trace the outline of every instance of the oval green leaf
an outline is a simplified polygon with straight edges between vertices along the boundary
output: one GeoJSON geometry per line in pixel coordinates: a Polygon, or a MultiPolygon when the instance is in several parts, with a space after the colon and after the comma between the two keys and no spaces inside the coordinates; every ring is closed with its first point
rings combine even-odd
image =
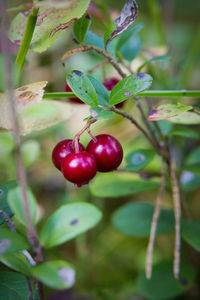
{"type": "MultiPolygon", "coordinates": [[[[9,217],[13,216],[13,213],[9,205],[7,200],[8,194],[9,191],[17,186],[17,185],[16,181],[11,181],[0,185],[0,210],[3,210],[9,217]]],[[[4,223],[5,221],[4,217],[0,214],[0,224],[4,223]]]]}
{"type": "Polygon", "coordinates": [[[128,164],[126,167],[126,170],[135,172],[143,168],[151,162],[154,157],[155,153],[155,151],[148,149],[140,149],[133,151],[126,156],[126,160],[128,164]]]}
{"type": "Polygon", "coordinates": [[[185,241],[198,251],[200,251],[200,220],[197,220],[193,221],[183,221],[182,224],[182,236],[185,241]]]}
{"type": "Polygon", "coordinates": [[[179,103],[177,104],[167,104],[159,106],[156,110],[152,110],[149,115],[148,119],[151,121],[156,121],[161,120],[168,119],[175,116],[180,115],[187,111],[192,109],[192,106],[187,106],[183,104],[179,103]]]}
{"type": "Polygon", "coordinates": [[[144,271],[139,275],[138,282],[138,289],[140,294],[150,300],[165,300],[174,299],[178,296],[181,295],[189,289],[190,289],[195,280],[195,276],[196,276],[194,268],[188,265],[184,264],[181,265],[179,280],[175,280],[173,273],[173,266],[171,262],[163,262],[153,267],[152,279],[147,279],[144,271]]]}
{"type": "Polygon", "coordinates": [[[102,83],[101,83],[93,77],[92,76],[88,76],[88,77],[92,84],[95,89],[97,95],[98,101],[98,105],[107,106],[109,106],[109,94],[108,90],[104,87],[102,83]]]}
{"type": "Polygon", "coordinates": [[[62,206],[48,219],[41,232],[40,238],[41,242],[45,247],[49,248],[63,243],[74,238],[78,235],[88,230],[96,225],[100,221],[102,214],[95,206],[87,203],[78,202],[62,206]]]}
{"type": "Polygon", "coordinates": [[[1,229],[0,230],[0,255],[4,255],[5,254],[14,252],[29,248],[29,245],[24,237],[17,233],[12,232],[8,229],[7,228],[3,228],[1,229]]]}
{"type": "Polygon", "coordinates": [[[88,77],[81,72],[77,70],[73,70],[70,74],[67,75],[66,80],[68,84],[76,96],[82,100],[85,103],[91,106],[94,105],[98,105],[98,101],[97,96],[95,89],[90,81],[88,77]]]}
{"type": "Polygon", "coordinates": [[[151,86],[153,80],[151,76],[147,74],[143,73],[139,73],[128,76],[120,81],[120,82],[115,85],[110,94],[109,102],[111,106],[122,102],[128,98],[137,95],[138,93],[147,89],[151,86]]]}
{"type": "Polygon", "coordinates": [[[123,173],[107,173],[103,174],[97,174],[95,178],[91,184],[90,185],[90,189],[93,195],[99,197],[108,197],[112,198],[126,196],[130,195],[144,191],[157,189],[159,185],[158,182],[154,181],[147,181],[143,180],[138,176],[133,174],[123,173]]]}
{"type": "MultiPolygon", "coordinates": [[[[154,205],[146,203],[130,203],[121,207],[116,211],[114,213],[112,217],[112,223],[115,228],[122,233],[128,235],[138,237],[148,237],[150,233],[151,224],[154,210],[154,205]]],[[[158,235],[170,233],[174,231],[174,215],[172,211],[164,209],[162,209],[160,215],[156,232],[158,235]]]]}
{"type": "Polygon", "coordinates": [[[87,32],[91,24],[91,20],[89,15],[84,15],[74,23],[73,28],[73,32],[76,39],[79,43],[83,43],[87,32]]]}
{"type": "Polygon", "coordinates": [[[169,121],[176,124],[192,125],[196,125],[200,124],[200,115],[195,113],[186,111],[187,112],[184,112],[180,115],[173,117],[169,118],[168,121],[169,121]]]}
{"type": "Polygon", "coordinates": [[[0,259],[1,263],[2,263],[8,267],[25,275],[31,275],[30,268],[31,270],[31,266],[25,257],[22,253],[17,253],[17,252],[15,253],[5,254],[0,257],[0,259]]]}
{"type": "Polygon", "coordinates": [[[52,288],[61,290],[69,288],[73,286],[75,282],[75,271],[73,266],[69,263],[68,262],[59,260],[60,261],[52,261],[43,263],[32,268],[31,269],[31,274],[37,279],[42,282],[46,285],[52,288]]]}
{"type": "MultiPolygon", "coordinates": [[[[26,219],[24,211],[24,207],[23,203],[22,194],[21,188],[19,186],[9,191],[8,196],[8,201],[9,205],[14,213],[16,217],[22,224],[26,225],[26,219]]],[[[30,189],[28,189],[27,192],[29,206],[31,218],[32,221],[35,225],[36,221],[37,205],[36,200],[30,189]]]]}

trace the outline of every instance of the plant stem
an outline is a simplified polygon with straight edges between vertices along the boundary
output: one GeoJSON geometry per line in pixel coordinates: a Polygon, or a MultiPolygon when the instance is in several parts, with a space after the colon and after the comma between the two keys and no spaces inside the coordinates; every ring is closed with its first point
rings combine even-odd
{"type": "MultiPolygon", "coordinates": [[[[75,153],[79,153],[79,139],[82,134],[87,130],[89,135],[91,134],[90,130],[89,129],[91,125],[92,124],[96,122],[97,120],[93,118],[91,119],[89,119],[84,127],[76,134],[73,142],[73,146],[75,149],[75,153]]],[[[93,138],[96,138],[94,137],[90,136],[93,138]]]]}
{"type": "MultiPolygon", "coordinates": [[[[27,226],[28,232],[28,237],[30,242],[34,247],[38,247],[39,243],[33,224],[31,219],[27,193],[27,183],[25,171],[23,163],[21,148],[21,141],[16,109],[15,102],[14,92],[12,88],[13,87],[12,78],[12,71],[11,54],[10,47],[7,40],[2,40],[3,51],[5,54],[7,83],[8,95],[10,107],[11,116],[14,130],[13,135],[15,142],[16,154],[17,176],[21,187],[22,195],[23,206],[26,219],[27,226]]],[[[8,21],[8,17],[6,11],[6,5],[5,0],[0,2],[0,12],[2,12],[2,31],[3,35],[7,33],[9,26],[8,21]]]]}
{"type": "Polygon", "coordinates": [[[161,203],[165,186],[165,167],[164,162],[162,159],[161,178],[160,185],[156,201],[156,203],[152,220],[151,228],[150,233],[149,241],[147,250],[146,263],[146,276],[149,280],[151,278],[152,272],[152,266],[153,252],[157,226],[160,214],[161,207],[161,203]]]}
{"type": "Polygon", "coordinates": [[[109,62],[108,61],[107,59],[103,61],[91,68],[88,72],[89,76],[90,75],[96,70],[101,67],[102,67],[109,62]]]}
{"type": "Polygon", "coordinates": [[[30,46],[35,27],[36,24],[38,11],[39,9],[35,7],[33,7],[32,11],[28,18],[26,26],[25,31],[21,44],[19,51],[17,55],[16,62],[15,61],[17,68],[17,84],[19,83],[23,67],[25,61],[26,55],[30,46]]]}
{"type": "Polygon", "coordinates": [[[136,104],[147,127],[148,128],[151,135],[152,139],[153,140],[155,144],[158,149],[160,148],[160,145],[158,140],[156,136],[152,126],[148,120],[145,114],[142,106],[138,97],[136,98],[135,99],[136,104]]]}
{"type": "Polygon", "coordinates": [[[64,64],[65,60],[71,55],[75,53],[88,51],[93,50],[97,52],[103,56],[108,59],[109,63],[113,65],[113,66],[118,72],[122,77],[123,78],[127,77],[126,76],[126,75],[123,71],[120,66],[117,62],[110,54],[95,46],[91,45],[92,46],[86,46],[82,47],[67,51],[63,56],[61,59],[62,64],[64,64]]]}
{"type": "Polygon", "coordinates": [[[174,275],[177,280],[179,278],[180,266],[180,252],[181,240],[180,227],[181,211],[181,207],[180,190],[178,181],[176,173],[175,163],[174,163],[171,151],[170,152],[170,162],[169,167],[170,165],[170,171],[172,187],[173,199],[174,203],[175,221],[175,239],[174,258],[174,275]]]}
{"type": "MultiPolygon", "coordinates": [[[[169,98],[172,97],[175,99],[167,99],[170,100],[178,100],[175,98],[180,97],[191,97],[195,98],[200,97],[200,90],[150,90],[142,92],[141,92],[137,94],[137,96],[144,97],[165,97],[169,98]]],[[[53,92],[51,93],[44,93],[43,98],[49,99],[58,98],[77,97],[77,96],[72,93],[68,92],[53,92]]]]}
{"type": "Polygon", "coordinates": [[[111,107],[107,109],[110,110],[118,114],[127,119],[139,129],[137,130],[140,130],[145,136],[148,140],[153,146],[160,155],[160,152],[158,148],[156,146],[154,142],[144,128],[140,126],[140,125],[132,116],[125,112],[115,107],[111,107]]]}
{"type": "Polygon", "coordinates": [[[28,300],[33,300],[33,296],[31,282],[29,277],[27,275],[26,278],[28,290],[28,300]]]}

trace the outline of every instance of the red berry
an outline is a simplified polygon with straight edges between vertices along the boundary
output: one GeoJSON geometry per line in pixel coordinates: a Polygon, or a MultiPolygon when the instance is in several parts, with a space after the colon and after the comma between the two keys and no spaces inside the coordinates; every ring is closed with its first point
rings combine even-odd
{"type": "MultiPolygon", "coordinates": [[[[73,144],[73,140],[69,139],[65,139],[58,143],[53,150],[52,155],[52,160],[54,164],[57,169],[61,170],[61,163],[64,158],[71,153],[74,153],[75,151],[72,144],[73,144]]],[[[83,145],[79,143],[79,151],[81,152],[85,150],[84,146],[83,145]]]]}
{"type": "MultiPolygon", "coordinates": [[[[84,102],[80,99],[76,97],[77,98],[69,98],[69,100],[74,101],[72,102],[76,103],[84,104],[84,102]]],[[[68,92],[72,92],[72,90],[66,82],[65,87],[65,91],[68,92]]]]}
{"type": "Polygon", "coordinates": [[[97,166],[96,161],[93,155],[85,151],[82,152],[69,154],[62,162],[62,167],[61,165],[62,172],[64,176],[67,180],[76,184],[79,186],[86,184],[96,175],[97,170],[97,166]]]}
{"type": "MultiPolygon", "coordinates": [[[[111,91],[113,88],[120,80],[114,77],[113,77],[109,79],[106,79],[103,83],[103,84],[107,89],[107,90],[111,91]]],[[[117,108],[119,108],[123,107],[125,101],[122,102],[116,105],[117,108]]]]}
{"type": "Polygon", "coordinates": [[[121,162],[123,157],[123,150],[121,144],[113,137],[109,135],[105,134],[101,134],[101,135],[96,136],[97,141],[91,140],[88,145],[86,149],[89,153],[93,154],[96,160],[97,164],[98,171],[103,172],[108,172],[117,169],[121,162]]]}

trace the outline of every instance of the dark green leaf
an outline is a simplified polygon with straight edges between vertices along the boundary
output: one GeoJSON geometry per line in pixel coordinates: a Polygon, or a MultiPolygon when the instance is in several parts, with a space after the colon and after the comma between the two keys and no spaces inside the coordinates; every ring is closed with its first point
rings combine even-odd
{"type": "Polygon", "coordinates": [[[76,203],[65,205],[60,207],[47,221],[43,228],[40,236],[42,244],[49,248],[63,243],[71,239],[95,226],[100,220],[102,216],[101,212],[93,205],[86,203],[76,202],[76,203]]]}
{"type": "Polygon", "coordinates": [[[200,176],[197,176],[193,173],[189,171],[183,171],[181,174],[180,180],[182,188],[185,191],[192,191],[199,187],[200,187],[200,176]]]}
{"type": "Polygon", "coordinates": [[[107,89],[97,80],[93,77],[92,76],[88,76],[88,77],[92,84],[95,89],[97,96],[98,100],[98,104],[104,106],[109,106],[109,93],[107,89]]]}
{"type": "MultiPolygon", "coordinates": [[[[122,233],[128,235],[138,237],[148,237],[150,233],[151,224],[154,210],[154,205],[146,203],[130,203],[121,207],[113,214],[112,221],[114,227],[122,233]]],[[[174,231],[174,215],[172,211],[164,209],[162,209],[159,219],[156,234],[160,235],[162,234],[166,234],[170,233],[174,231]]]]}
{"type": "Polygon", "coordinates": [[[148,164],[150,163],[153,158],[155,154],[156,153],[152,150],[148,149],[139,149],[133,151],[126,156],[126,160],[128,164],[126,167],[127,170],[130,171],[137,171],[143,168],[148,164]]]}
{"type": "MultiPolygon", "coordinates": [[[[84,43],[86,45],[92,45],[96,46],[104,51],[105,51],[104,41],[102,37],[99,36],[93,32],[89,30],[86,35],[84,43]]],[[[114,51],[111,45],[109,45],[108,48],[111,55],[114,56],[114,51]]],[[[97,55],[102,56],[99,54],[95,51],[92,52],[95,53],[97,55]]]]}
{"type": "Polygon", "coordinates": [[[8,253],[14,252],[25,249],[29,248],[29,246],[25,238],[17,233],[12,232],[8,229],[7,228],[4,228],[0,229],[0,255],[2,255],[8,253]]]}
{"type": "Polygon", "coordinates": [[[120,35],[118,39],[116,47],[116,51],[118,51],[123,47],[124,47],[129,40],[131,38],[143,28],[143,24],[141,23],[137,23],[139,24],[136,24],[132,26],[127,30],[120,35]]]}
{"type": "Polygon", "coordinates": [[[130,62],[139,54],[142,44],[140,37],[138,35],[134,35],[129,39],[123,47],[121,47],[120,52],[124,59],[128,60],[130,62]]]}
{"type": "Polygon", "coordinates": [[[197,163],[200,163],[200,147],[198,147],[190,153],[189,154],[186,159],[186,164],[189,165],[197,163]]]}
{"type": "Polygon", "coordinates": [[[90,15],[84,15],[74,23],[73,30],[76,39],[79,43],[83,43],[87,32],[91,24],[91,20],[89,16],[90,15]]]}
{"type": "Polygon", "coordinates": [[[183,127],[177,128],[176,128],[168,133],[168,135],[173,136],[178,136],[188,138],[198,139],[199,137],[199,136],[198,132],[192,129],[185,127],[181,126],[183,127]]]}
{"type": "MultiPolygon", "coordinates": [[[[25,225],[26,225],[26,217],[25,217],[23,201],[21,188],[19,186],[17,187],[12,189],[8,194],[8,201],[9,205],[14,213],[16,217],[19,221],[25,225]]],[[[28,188],[27,192],[28,200],[30,211],[31,218],[34,224],[35,222],[36,224],[36,220],[37,206],[35,198],[31,191],[28,188]]]]}
{"type": "Polygon", "coordinates": [[[97,106],[95,107],[91,107],[90,112],[92,116],[96,119],[105,119],[110,118],[114,116],[114,112],[105,110],[102,108],[97,106]]]}
{"type": "Polygon", "coordinates": [[[170,59],[171,57],[167,55],[162,55],[164,56],[157,56],[152,58],[148,60],[140,66],[137,70],[139,72],[147,65],[152,64],[156,62],[162,62],[170,59]]]}
{"type": "MultiPolygon", "coordinates": [[[[13,214],[13,213],[10,208],[7,201],[8,193],[11,189],[15,188],[17,185],[16,181],[11,181],[0,185],[0,210],[3,210],[10,218],[13,214]]],[[[2,215],[0,213],[0,224],[1,224],[5,221],[2,215]]]]}
{"type": "Polygon", "coordinates": [[[59,260],[60,261],[52,261],[43,263],[32,268],[31,267],[31,272],[33,276],[46,285],[52,288],[61,290],[69,288],[73,286],[75,282],[75,271],[73,266],[69,263],[68,262],[59,260]]]}
{"type": "Polygon", "coordinates": [[[94,105],[98,105],[98,101],[97,96],[95,89],[90,81],[88,77],[81,72],[76,70],[75,70],[71,72],[73,73],[68,74],[66,78],[68,84],[76,96],[82,100],[82,101],[91,106],[94,105]]]}
{"type": "Polygon", "coordinates": [[[171,120],[171,116],[172,117],[183,114],[185,112],[192,109],[192,106],[187,106],[183,104],[179,103],[177,104],[167,104],[159,106],[156,110],[152,110],[149,115],[148,119],[151,121],[156,121],[160,120],[169,119],[171,120]]]}
{"type": "Polygon", "coordinates": [[[197,220],[193,221],[183,221],[182,224],[182,235],[183,239],[187,242],[194,248],[198,251],[200,251],[200,220],[197,220]]]}
{"type": "Polygon", "coordinates": [[[98,174],[90,185],[90,189],[93,195],[99,197],[108,197],[112,198],[125,196],[130,195],[144,191],[157,189],[158,187],[158,183],[154,181],[147,181],[140,179],[140,177],[136,175],[132,174],[124,173],[106,173],[104,174],[98,174]]]}
{"type": "Polygon", "coordinates": [[[184,167],[184,170],[191,172],[196,175],[199,176],[200,176],[200,163],[196,163],[194,164],[188,165],[184,167]]]}
{"type": "Polygon", "coordinates": [[[150,75],[142,73],[138,73],[129,76],[123,79],[118,83],[115,85],[111,92],[109,100],[111,106],[122,102],[128,98],[136,95],[140,92],[150,87],[152,83],[152,78],[150,75]]]}
{"type": "MultiPolygon", "coordinates": [[[[25,276],[22,275],[15,272],[1,271],[0,272],[0,299],[5,300],[9,300],[7,299],[14,300],[27,300],[28,298],[28,291],[27,282],[25,276]]],[[[37,300],[39,299],[37,293],[35,289],[32,284],[33,296],[33,300],[37,300]]]]}
{"type": "Polygon", "coordinates": [[[31,267],[25,256],[21,253],[11,253],[9,254],[5,254],[0,257],[0,261],[5,265],[10,268],[14,270],[24,274],[27,275],[31,275],[30,268],[31,270],[31,267]]]}
{"type": "Polygon", "coordinates": [[[190,289],[195,280],[195,276],[196,276],[194,268],[188,265],[182,264],[181,267],[180,275],[178,280],[175,279],[173,273],[173,267],[172,263],[168,262],[164,262],[154,266],[153,271],[152,277],[149,281],[146,277],[144,272],[141,273],[138,279],[138,287],[140,295],[146,297],[150,300],[163,300],[174,299],[185,292],[190,289]]]}

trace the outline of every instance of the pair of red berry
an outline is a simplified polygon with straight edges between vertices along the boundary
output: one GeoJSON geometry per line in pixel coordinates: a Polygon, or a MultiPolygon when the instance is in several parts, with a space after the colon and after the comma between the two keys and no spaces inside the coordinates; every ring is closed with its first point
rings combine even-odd
{"type": "MultiPolygon", "coordinates": [[[[106,79],[103,83],[103,85],[108,89],[106,90],[111,91],[115,85],[119,82],[119,79],[118,79],[114,77],[113,77],[109,79],[106,79]]],[[[77,98],[69,98],[69,100],[74,102],[75,103],[85,104],[84,103],[83,101],[82,103],[82,100],[76,97],[77,98]]],[[[71,88],[69,87],[67,83],[66,83],[65,87],[65,91],[68,92],[72,92],[71,88]]],[[[123,106],[124,102],[122,102],[116,105],[117,108],[121,108],[123,106]]]]}
{"type": "Polygon", "coordinates": [[[107,172],[115,170],[120,164],[122,160],[123,156],[123,150],[121,144],[112,135],[102,134],[95,137],[95,139],[90,141],[85,151],[84,146],[80,143],[78,144],[79,148],[79,152],[75,153],[75,149],[73,145],[73,140],[67,139],[60,142],[56,145],[53,151],[52,156],[52,160],[54,164],[57,169],[61,170],[65,178],[69,181],[76,184],[77,186],[81,186],[88,183],[95,176],[97,171],[103,172],[107,172]]]}

